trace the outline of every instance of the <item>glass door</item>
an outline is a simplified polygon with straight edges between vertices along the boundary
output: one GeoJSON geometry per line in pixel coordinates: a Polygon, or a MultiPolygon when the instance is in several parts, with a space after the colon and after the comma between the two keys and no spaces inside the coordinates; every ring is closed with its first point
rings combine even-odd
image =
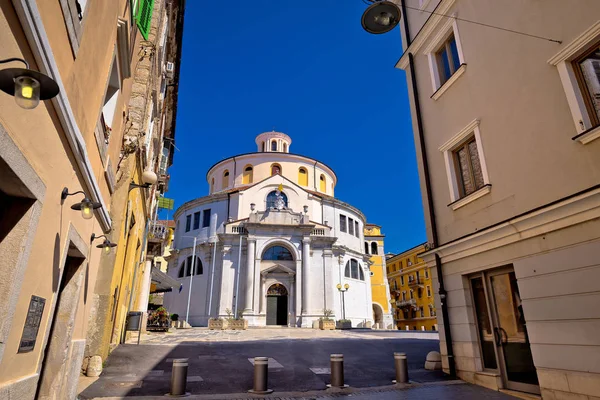
{"type": "Polygon", "coordinates": [[[472,292],[477,319],[484,367],[491,369],[500,369],[505,384],[508,389],[540,394],[537,375],[532,356],[516,276],[512,268],[505,268],[482,274],[471,279],[472,292]]]}

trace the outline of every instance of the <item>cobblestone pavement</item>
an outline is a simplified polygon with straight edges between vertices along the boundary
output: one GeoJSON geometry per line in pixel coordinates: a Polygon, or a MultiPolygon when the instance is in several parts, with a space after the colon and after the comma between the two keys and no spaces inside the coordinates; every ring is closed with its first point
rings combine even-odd
{"type": "MultiPolygon", "coordinates": [[[[167,333],[154,333],[142,334],[141,344],[174,345],[184,342],[213,342],[217,341],[232,342],[297,339],[340,339],[349,338],[381,340],[386,339],[416,339],[439,340],[436,332],[421,332],[389,330],[362,330],[358,329],[348,330],[328,330],[285,328],[258,328],[241,331],[226,330],[222,331],[212,331],[205,328],[193,328],[189,329],[173,329],[167,333]]],[[[138,334],[134,333],[127,343],[136,343],[138,334]]]]}
{"type": "MultiPolygon", "coordinates": [[[[287,392],[275,393],[264,396],[249,395],[245,393],[240,393],[225,395],[191,395],[186,399],[197,400],[257,400],[261,399],[278,400],[319,400],[340,399],[363,400],[399,400],[408,399],[431,400],[478,400],[482,399],[491,400],[512,400],[517,399],[509,395],[478,386],[465,383],[461,381],[442,382],[425,384],[414,384],[397,387],[392,386],[366,389],[361,390],[349,389],[338,391],[314,391],[301,393],[287,392]]],[[[155,400],[164,399],[164,396],[133,396],[127,400],[155,400]]],[[[115,400],[121,397],[110,397],[102,400],[115,400]]]]}

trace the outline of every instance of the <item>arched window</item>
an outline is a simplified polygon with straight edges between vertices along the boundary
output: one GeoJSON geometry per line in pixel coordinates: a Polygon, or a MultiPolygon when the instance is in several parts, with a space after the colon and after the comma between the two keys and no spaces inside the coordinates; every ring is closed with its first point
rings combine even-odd
{"type": "MultiPolygon", "coordinates": [[[[277,193],[277,191],[271,191],[267,196],[267,203],[266,205],[267,209],[276,207],[275,206],[275,202],[277,193]]],[[[287,209],[288,205],[288,201],[287,197],[285,193],[281,192],[281,196],[282,196],[284,203],[284,205],[287,209]]]]}
{"type": "Polygon", "coordinates": [[[378,254],[378,249],[377,244],[376,242],[372,242],[371,245],[371,254],[376,255],[378,254]]]}
{"type": "Polygon", "coordinates": [[[344,276],[349,278],[356,279],[365,280],[364,273],[357,260],[355,259],[351,259],[346,263],[344,276]]]}
{"type": "Polygon", "coordinates": [[[277,246],[277,245],[268,248],[264,253],[262,259],[263,260],[286,261],[293,261],[293,257],[290,251],[286,248],[282,246],[277,246]]]}
{"type": "Polygon", "coordinates": [[[276,140],[273,140],[271,143],[271,151],[272,151],[276,152],[277,150],[277,144],[276,140]]]}
{"type": "Polygon", "coordinates": [[[369,254],[369,243],[367,242],[364,243],[365,249],[365,254],[369,254]]]}
{"type": "Polygon", "coordinates": [[[253,167],[251,166],[246,166],[243,173],[242,182],[244,184],[251,184],[253,181],[253,167]]]}
{"type": "Polygon", "coordinates": [[[302,167],[298,169],[298,184],[301,186],[308,186],[308,174],[306,169],[302,167]]]}
{"type": "Polygon", "coordinates": [[[283,145],[283,152],[287,152],[287,143],[284,142],[283,145]]]}
{"type": "Polygon", "coordinates": [[[227,170],[226,169],[223,175],[222,184],[222,188],[224,189],[228,187],[229,185],[229,171],[227,170]]]}
{"type": "MultiPolygon", "coordinates": [[[[192,256],[188,256],[181,264],[178,275],[179,278],[188,277],[191,275],[192,267],[192,256]]],[[[196,255],[195,268],[195,275],[203,275],[203,266],[200,258],[196,255]]]]}
{"type": "Polygon", "coordinates": [[[271,167],[271,176],[279,174],[280,176],[282,170],[280,165],[278,164],[272,164],[271,167]]]}
{"type": "Polygon", "coordinates": [[[210,191],[208,192],[213,193],[214,189],[214,185],[215,181],[214,178],[212,178],[210,187],[210,191]]]}
{"type": "Polygon", "coordinates": [[[320,176],[320,191],[324,193],[326,193],[326,179],[324,175],[322,173],[320,176]]]}

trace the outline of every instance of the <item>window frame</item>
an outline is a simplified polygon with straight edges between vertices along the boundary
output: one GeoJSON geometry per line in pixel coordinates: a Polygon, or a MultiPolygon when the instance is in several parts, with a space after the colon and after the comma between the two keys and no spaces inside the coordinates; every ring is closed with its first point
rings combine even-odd
{"type": "Polygon", "coordinates": [[[595,125],[586,104],[586,94],[582,91],[574,63],[592,51],[600,45],[600,20],[592,25],[569,43],[563,46],[561,50],[548,60],[549,64],[557,68],[574,123],[576,133],[571,140],[576,140],[583,144],[586,144],[600,137],[600,125],[595,125]]]}
{"type": "Polygon", "coordinates": [[[600,126],[600,116],[596,111],[591,99],[592,93],[590,93],[581,69],[579,66],[581,61],[582,61],[587,57],[600,49],[600,40],[599,40],[593,44],[582,54],[571,62],[581,95],[587,111],[590,122],[590,127],[595,128],[600,126]]]}
{"type": "Polygon", "coordinates": [[[485,185],[485,180],[479,188],[476,179],[473,166],[473,161],[471,157],[471,151],[470,146],[473,142],[477,147],[477,141],[474,135],[472,135],[454,149],[452,151],[453,162],[455,170],[455,175],[457,178],[457,184],[459,192],[459,198],[463,198],[477,191],[485,185]],[[466,188],[463,176],[462,166],[459,153],[462,150],[466,151],[467,155],[467,163],[466,167],[468,175],[472,182],[474,189],[471,193],[466,193],[466,188]]]}
{"type": "Polygon", "coordinates": [[[446,22],[438,29],[438,34],[431,40],[429,44],[424,50],[424,54],[428,57],[432,87],[432,99],[436,100],[466,71],[466,64],[457,24],[457,20],[453,18],[448,18],[446,22]],[[452,35],[456,43],[456,47],[458,56],[458,67],[447,79],[443,80],[440,73],[441,69],[440,61],[438,57],[438,53],[446,44],[449,40],[452,35]]]}
{"type": "Polygon", "coordinates": [[[354,219],[350,217],[348,217],[348,234],[354,236],[354,219]]]}
{"type": "Polygon", "coordinates": [[[200,225],[200,216],[201,212],[199,210],[198,212],[194,212],[193,217],[193,229],[191,230],[195,230],[199,229],[200,225]]]}
{"type": "Polygon", "coordinates": [[[191,229],[192,215],[190,214],[188,215],[186,215],[186,221],[185,232],[189,232],[191,229]]]}
{"type": "Polygon", "coordinates": [[[339,220],[340,232],[342,232],[347,233],[347,218],[345,215],[341,214],[339,214],[339,220]],[[343,224],[342,222],[343,220],[343,224]]]}
{"type": "Polygon", "coordinates": [[[208,209],[203,210],[202,221],[202,228],[205,228],[210,227],[211,214],[211,210],[210,208],[208,209]]]}
{"type": "Polygon", "coordinates": [[[356,220],[354,221],[355,225],[355,236],[358,238],[360,238],[359,227],[359,222],[356,220]]]}
{"type": "Polygon", "coordinates": [[[480,122],[479,119],[475,119],[466,126],[445,143],[439,147],[439,151],[443,153],[446,168],[450,199],[448,206],[455,210],[483,196],[491,191],[491,185],[484,153],[484,148],[479,127],[480,122]],[[470,140],[473,136],[476,142],[479,161],[484,183],[483,187],[466,196],[461,195],[459,184],[457,171],[455,166],[454,151],[466,142],[470,140]]]}

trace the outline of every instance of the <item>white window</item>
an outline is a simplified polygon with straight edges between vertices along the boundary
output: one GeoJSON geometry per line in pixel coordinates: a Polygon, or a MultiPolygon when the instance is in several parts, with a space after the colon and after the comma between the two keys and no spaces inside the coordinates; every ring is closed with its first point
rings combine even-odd
{"type": "Polygon", "coordinates": [[[428,57],[432,82],[433,93],[432,98],[436,100],[464,73],[466,66],[458,31],[456,20],[449,18],[444,25],[440,27],[439,32],[429,43],[425,49],[425,53],[428,57]]]}
{"type": "Polygon", "coordinates": [[[574,122],[576,134],[573,138],[584,144],[600,137],[600,21],[593,25],[570,43],[547,62],[557,67],[574,122]]]}
{"type": "Polygon", "coordinates": [[[490,192],[491,188],[484,157],[479,126],[479,120],[474,120],[439,148],[444,156],[447,171],[447,175],[450,192],[450,206],[455,210],[490,192]]]}

